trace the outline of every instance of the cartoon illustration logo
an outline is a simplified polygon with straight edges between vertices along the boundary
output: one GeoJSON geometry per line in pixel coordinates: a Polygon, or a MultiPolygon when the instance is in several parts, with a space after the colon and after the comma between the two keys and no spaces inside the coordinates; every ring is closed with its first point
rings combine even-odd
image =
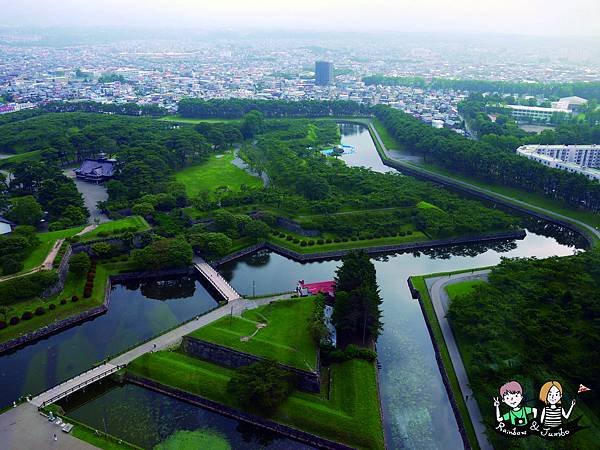
{"type": "MultiPolygon", "coordinates": [[[[567,410],[563,406],[563,389],[560,383],[555,380],[548,381],[541,386],[538,397],[542,405],[539,409],[541,412],[538,420],[538,407],[524,405],[525,399],[523,389],[520,383],[513,380],[502,385],[499,390],[499,397],[493,397],[496,418],[497,422],[496,431],[509,437],[524,437],[530,435],[537,435],[548,439],[565,438],[584,428],[578,425],[581,416],[574,420],[567,422],[577,401],[573,398],[567,410]],[[508,406],[508,411],[501,413],[501,402],[508,406]]],[[[589,391],[588,387],[580,384],[577,394],[589,391]]]]}

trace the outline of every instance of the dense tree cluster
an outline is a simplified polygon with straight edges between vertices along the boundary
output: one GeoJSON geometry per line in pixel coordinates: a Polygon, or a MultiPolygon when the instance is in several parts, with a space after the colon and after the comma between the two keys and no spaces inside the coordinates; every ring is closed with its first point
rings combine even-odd
{"type": "Polygon", "coordinates": [[[12,234],[0,236],[0,267],[2,275],[7,275],[21,271],[23,268],[23,262],[32,251],[40,244],[35,232],[35,228],[27,226],[18,226],[12,234]]]}
{"type": "Polygon", "coordinates": [[[555,98],[571,96],[578,96],[588,99],[600,99],[600,82],[565,82],[537,83],[502,81],[435,78],[428,81],[420,77],[388,77],[380,75],[364,76],[363,81],[368,85],[376,85],[422,87],[428,87],[434,89],[452,89],[480,93],[493,92],[508,94],[531,95],[540,95],[550,98],[555,98]]]}
{"type": "Polygon", "coordinates": [[[355,102],[339,100],[322,101],[310,100],[293,101],[275,100],[229,99],[214,99],[206,100],[189,98],[180,100],[178,107],[178,111],[181,116],[189,118],[220,118],[237,119],[252,111],[259,111],[267,118],[300,117],[314,117],[360,115],[368,113],[368,108],[355,102]]]}
{"type": "MultiPolygon", "coordinates": [[[[489,282],[478,286],[470,293],[458,297],[451,302],[449,314],[454,332],[460,340],[462,351],[468,351],[468,360],[473,363],[469,369],[469,381],[474,392],[479,393],[486,403],[497,393],[497,388],[508,380],[517,378],[524,385],[539,386],[550,379],[558,379],[572,396],[580,383],[588,384],[597,379],[600,371],[600,253],[596,250],[567,257],[556,257],[540,260],[534,258],[506,259],[490,273],[489,282]]],[[[585,402],[598,412],[600,397],[596,391],[586,393],[585,402]]],[[[571,446],[560,448],[588,448],[574,441],[571,446]]]]}
{"type": "Polygon", "coordinates": [[[382,174],[363,168],[349,167],[342,161],[332,158],[327,158],[311,148],[309,142],[321,143],[319,136],[329,139],[333,132],[327,128],[336,125],[326,122],[322,123],[323,131],[315,131],[316,141],[307,141],[308,126],[291,121],[287,129],[277,129],[258,136],[256,145],[245,147],[245,156],[256,170],[266,172],[271,180],[271,188],[257,192],[237,194],[238,203],[263,203],[295,214],[299,211],[308,211],[314,215],[302,219],[302,226],[347,237],[363,235],[367,237],[373,234],[395,234],[401,230],[402,225],[413,225],[433,237],[443,237],[502,230],[509,228],[515,223],[513,219],[499,211],[486,208],[480,202],[466,200],[433,185],[393,173],[382,174]],[[417,205],[423,200],[434,205],[445,213],[443,227],[422,214],[417,205]],[[367,214],[351,214],[350,211],[360,211],[384,208],[384,211],[371,211],[367,214]]]}
{"type": "Polygon", "coordinates": [[[515,187],[538,193],[553,199],[562,201],[574,207],[596,212],[600,211],[600,183],[590,180],[583,175],[553,169],[519,156],[487,140],[479,142],[466,139],[450,130],[437,130],[402,112],[385,106],[376,106],[374,111],[393,137],[409,149],[422,154],[425,158],[453,171],[507,186],[515,187]]]}
{"type": "Polygon", "coordinates": [[[346,255],[336,273],[336,297],[334,311],[332,319],[339,336],[345,341],[359,343],[366,345],[371,339],[376,340],[383,328],[380,306],[382,302],[377,284],[375,267],[365,252],[361,251],[353,251],[346,255]]]}
{"type": "Polygon", "coordinates": [[[132,251],[132,259],[133,263],[138,269],[149,270],[154,270],[178,268],[184,268],[190,266],[192,262],[192,246],[183,239],[176,238],[174,239],[158,239],[142,249],[132,251]]]}
{"type": "Polygon", "coordinates": [[[279,367],[275,362],[269,361],[262,361],[251,365],[239,368],[228,383],[227,390],[242,406],[250,410],[259,412],[263,414],[270,414],[276,411],[279,406],[284,402],[293,390],[293,386],[291,382],[291,375],[279,367]]]}
{"type": "Polygon", "coordinates": [[[91,101],[79,101],[77,102],[50,102],[41,106],[41,110],[48,113],[65,112],[79,112],[96,113],[115,114],[133,116],[146,116],[157,117],[167,115],[167,110],[157,105],[140,105],[133,103],[102,103],[91,101]]]}
{"type": "Polygon", "coordinates": [[[62,229],[86,223],[89,213],[84,204],[83,199],[72,180],[65,176],[59,167],[51,163],[31,162],[22,162],[14,165],[11,170],[12,178],[8,186],[11,197],[6,216],[18,224],[31,225],[37,226],[46,211],[51,230],[62,229]]]}

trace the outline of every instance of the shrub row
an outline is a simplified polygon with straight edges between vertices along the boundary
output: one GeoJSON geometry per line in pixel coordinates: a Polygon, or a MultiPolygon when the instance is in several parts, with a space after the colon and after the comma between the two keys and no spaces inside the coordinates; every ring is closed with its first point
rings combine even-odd
{"type": "MultiPolygon", "coordinates": [[[[0,330],[7,328],[10,324],[13,326],[18,324],[22,321],[27,321],[32,319],[35,315],[39,316],[43,315],[49,310],[55,310],[57,307],[57,305],[53,303],[49,303],[46,310],[46,308],[42,306],[37,307],[33,313],[30,311],[24,311],[20,317],[16,316],[11,317],[8,323],[4,321],[0,321],[0,330]]],[[[59,302],[61,306],[67,304],[67,299],[63,299],[59,302]]],[[[78,297],[73,295],[72,300],[74,302],[78,301],[78,297]]]]}
{"type": "Polygon", "coordinates": [[[363,240],[379,239],[381,238],[398,236],[399,237],[403,237],[414,233],[410,230],[406,231],[392,232],[362,233],[358,236],[331,238],[326,239],[322,238],[315,240],[312,239],[308,240],[301,240],[290,235],[280,232],[273,233],[274,236],[284,239],[295,244],[298,244],[303,247],[310,246],[345,242],[363,240]]]}
{"type": "Polygon", "coordinates": [[[321,350],[321,354],[324,360],[327,364],[344,362],[353,359],[362,359],[371,362],[375,361],[378,355],[373,350],[350,344],[344,350],[335,348],[330,346],[323,346],[321,350]]]}

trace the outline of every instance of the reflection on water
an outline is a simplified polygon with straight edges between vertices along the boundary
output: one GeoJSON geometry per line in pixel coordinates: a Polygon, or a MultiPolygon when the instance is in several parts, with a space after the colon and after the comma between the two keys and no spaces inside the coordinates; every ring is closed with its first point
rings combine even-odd
{"type": "Polygon", "coordinates": [[[90,368],[93,364],[111,355],[118,353],[167,329],[215,307],[217,303],[197,279],[183,277],[183,279],[164,278],[124,284],[115,284],[111,293],[110,308],[105,314],[9,353],[0,356],[0,408],[9,404],[20,396],[40,392],[90,368]]]}
{"type": "Polygon", "coordinates": [[[265,430],[147,389],[131,384],[117,385],[109,380],[86,389],[86,393],[79,393],[60,402],[68,416],[95,429],[101,430],[144,448],[152,448],[179,430],[199,431],[215,431],[225,437],[232,449],[308,449],[313,448],[265,430]]]}
{"type": "MultiPolygon", "coordinates": [[[[377,344],[380,362],[381,398],[384,411],[384,425],[390,448],[427,449],[447,449],[462,448],[462,443],[454,416],[439,371],[428,332],[418,302],[412,299],[406,283],[409,276],[462,269],[476,268],[498,264],[501,257],[514,257],[564,255],[572,254],[576,248],[560,244],[551,238],[529,232],[524,240],[495,242],[483,244],[432,249],[424,251],[387,255],[374,258],[378,281],[381,288],[384,330],[377,344]]],[[[221,266],[220,270],[238,292],[247,294],[252,292],[254,282],[256,295],[262,295],[293,290],[297,280],[316,281],[327,280],[333,277],[339,261],[322,261],[311,263],[300,263],[271,252],[270,257],[260,256],[259,260],[265,261],[264,266],[258,266],[256,257],[245,257],[221,266]]]]}
{"type": "Polygon", "coordinates": [[[385,166],[382,162],[378,154],[374,143],[366,126],[358,124],[339,123],[341,134],[341,143],[344,145],[349,145],[355,148],[354,152],[349,154],[345,154],[340,157],[348,166],[366,167],[378,172],[384,173],[389,172],[396,172],[395,169],[385,166]]]}

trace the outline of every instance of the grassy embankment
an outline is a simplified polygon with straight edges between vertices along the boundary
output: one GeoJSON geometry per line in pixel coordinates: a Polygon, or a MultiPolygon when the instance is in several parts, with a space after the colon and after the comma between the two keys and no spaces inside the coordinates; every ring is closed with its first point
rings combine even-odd
{"type": "Polygon", "coordinates": [[[11,325],[0,331],[0,342],[4,342],[34,331],[45,326],[96,307],[102,304],[105,296],[107,280],[109,276],[130,269],[129,264],[125,263],[113,263],[97,264],[96,273],[91,297],[86,299],[83,294],[87,276],[76,276],[72,274],[68,275],[63,291],[53,297],[46,299],[37,298],[4,306],[10,308],[7,314],[7,320],[14,316],[20,317],[26,311],[34,312],[36,308],[42,307],[47,311],[42,315],[34,315],[31,320],[22,320],[16,325],[11,325]],[[78,301],[72,302],[72,296],[78,296],[78,301]],[[49,309],[51,304],[55,304],[55,309],[49,309]],[[66,300],[66,304],[60,304],[61,300],[66,300]]]}
{"type": "MultiPolygon", "coordinates": [[[[476,178],[454,173],[432,162],[422,162],[418,163],[402,161],[397,162],[425,170],[463,182],[471,184],[477,188],[479,188],[520,201],[525,202],[531,205],[533,210],[552,215],[552,213],[562,215],[582,222],[588,225],[596,228],[600,228],[600,215],[581,210],[577,210],[563,202],[556,201],[539,194],[514,187],[509,187],[486,182],[476,178]]],[[[404,147],[394,139],[383,125],[376,118],[372,122],[387,149],[401,149],[404,147]]],[[[383,152],[376,138],[374,138],[378,151],[383,152]]],[[[592,236],[596,244],[600,243],[597,237],[592,236]]]]}
{"type": "MultiPolygon", "coordinates": [[[[331,366],[331,383],[329,400],[325,393],[316,394],[294,391],[286,401],[270,418],[278,422],[360,448],[383,448],[383,434],[380,416],[375,367],[372,363],[360,360],[352,360],[347,362],[331,366]]],[[[175,352],[159,352],[145,355],[129,364],[128,369],[133,373],[159,382],[240,409],[238,402],[227,390],[227,384],[235,371],[175,352]]]]}
{"type": "Polygon", "coordinates": [[[80,242],[90,241],[120,234],[127,231],[136,232],[144,231],[150,229],[150,226],[144,218],[140,216],[130,216],[122,219],[107,222],[100,224],[93,230],[81,236],[80,242]]]}
{"type": "Polygon", "coordinates": [[[188,167],[176,173],[175,176],[176,181],[185,185],[187,194],[191,198],[196,197],[199,193],[204,191],[213,192],[218,188],[224,186],[230,190],[239,191],[243,186],[252,187],[261,187],[263,183],[261,179],[250,174],[244,170],[232,164],[234,156],[233,152],[228,152],[222,155],[213,155],[207,162],[197,165],[188,167]]]}
{"type": "MultiPolygon", "coordinates": [[[[270,418],[281,423],[360,448],[383,448],[383,434],[374,364],[361,360],[352,360],[330,366],[331,383],[329,391],[316,394],[294,391],[286,401],[270,418]]],[[[246,312],[241,318],[224,318],[195,332],[193,336],[246,352],[270,358],[305,369],[308,361],[314,362],[316,358],[316,348],[309,333],[307,323],[314,304],[311,298],[298,300],[284,301],[246,312]],[[269,324],[247,342],[241,342],[240,337],[252,334],[260,321],[269,324]]],[[[227,383],[236,371],[206,362],[178,352],[159,352],[145,355],[131,363],[127,368],[133,373],[236,408],[242,408],[236,398],[227,391],[227,383]]]]}
{"type": "Polygon", "coordinates": [[[215,343],[244,352],[254,354],[305,370],[313,371],[316,364],[316,354],[317,350],[315,342],[307,331],[307,325],[314,308],[314,298],[308,297],[303,299],[276,302],[253,310],[245,311],[241,317],[225,317],[190,334],[194,338],[215,343]],[[257,333],[246,342],[241,341],[242,337],[253,335],[257,333]],[[258,324],[266,324],[266,328],[258,329],[258,324]]]}
{"type": "Polygon", "coordinates": [[[444,369],[447,375],[458,406],[459,412],[466,429],[468,439],[473,449],[479,448],[474,428],[463,397],[446,344],[427,288],[425,279],[436,275],[428,275],[426,276],[415,276],[411,277],[414,288],[418,290],[421,296],[422,306],[433,331],[433,336],[440,352],[444,369]]]}

